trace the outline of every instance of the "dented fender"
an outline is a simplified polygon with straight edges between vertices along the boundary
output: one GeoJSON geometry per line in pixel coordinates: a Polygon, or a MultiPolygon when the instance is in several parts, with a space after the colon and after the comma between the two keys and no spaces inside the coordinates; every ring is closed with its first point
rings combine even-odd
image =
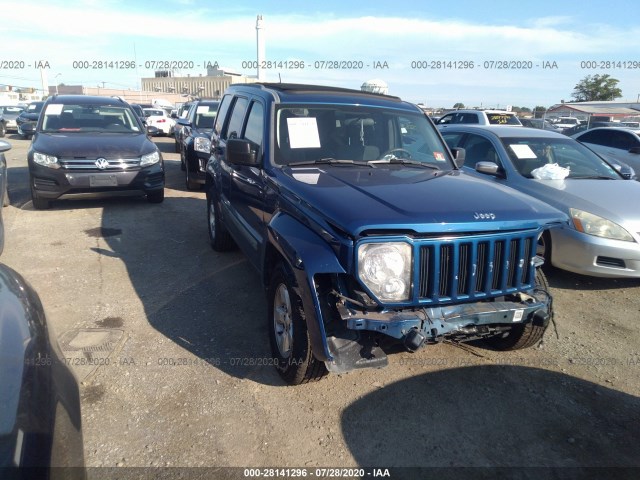
{"type": "Polygon", "coordinates": [[[268,232],[268,240],[286,260],[296,279],[297,287],[297,293],[301,298],[305,313],[314,356],[321,361],[331,361],[332,357],[328,348],[322,313],[314,282],[314,275],[322,273],[345,273],[344,269],[337,259],[335,253],[326,241],[308,227],[290,215],[279,211],[272,219],[267,228],[268,232]]]}

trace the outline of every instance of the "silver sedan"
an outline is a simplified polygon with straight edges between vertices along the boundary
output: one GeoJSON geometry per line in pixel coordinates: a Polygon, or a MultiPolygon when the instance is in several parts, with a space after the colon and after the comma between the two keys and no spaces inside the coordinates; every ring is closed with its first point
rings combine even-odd
{"type": "Polygon", "coordinates": [[[440,132],[450,146],[465,148],[465,171],[493,182],[510,187],[544,201],[568,214],[571,221],[564,227],[545,232],[539,242],[539,251],[553,266],[573,272],[600,277],[640,277],[640,196],[640,182],[626,180],[624,175],[598,155],[575,140],[560,134],[544,130],[527,128],[491,127],[461,125],[448,127],[440,132]],[[534,173],[557,170],[569,175],[562,179],[537,180],[532,172],[541,168],[534,173]],[[553,163],[568,170],[550,168],[553,163]]]}

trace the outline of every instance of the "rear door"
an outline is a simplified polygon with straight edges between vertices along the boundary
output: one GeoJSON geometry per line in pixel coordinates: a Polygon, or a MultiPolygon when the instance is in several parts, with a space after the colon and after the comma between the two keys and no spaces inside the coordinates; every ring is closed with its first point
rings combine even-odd
{"type": "Polygon", "coordinates": [[[264,130],[265,126],[264,114],[265,110],[264,105],[258,100],[250,100],[246,106],[242,127],[238,132],[238,137],[250,141],[252,148],[260,162],[258,166],[236,165],[229,165],[230,172],[229,201],[230,212],[236,219],[235,224],[238,234],[237,241],[243,244],[243,249],[255,266],[259,265],[265,233],[264,220],[265,180],[262,167],[264,130]]]}
{"type": "Polygon", "coordinates": [[[263,216],[264,208],[264,183],[262,171],[263,143],[265,123],[264,118],[264,105],[258,100],[252,99],[247,96],[237,95],[232,98],[224,97],[220,106],[212,134],[213,146],[213,154],[219,166],[219,178],[217,185],[220,195],[220,203],[226,226],[234,239],[254,265],[258,264],[264,233],[263,216]],[[250,140],[260,161],[259,166],[235,165],[228,162],[226,156],[226,147],[229,140],[236,138],[250,140]]]}

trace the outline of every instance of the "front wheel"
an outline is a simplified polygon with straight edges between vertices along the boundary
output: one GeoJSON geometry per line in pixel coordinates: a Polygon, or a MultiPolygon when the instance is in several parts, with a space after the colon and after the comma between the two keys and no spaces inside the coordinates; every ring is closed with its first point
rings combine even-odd
{"type": "Polygon", "coordinates": [[[551,251],[552,249],[551,236],[548,230],[545,230],[542,234],[538,240],[536,250],[536,254],[544,259],[544,263],[542,268],[549,274],[553,270],[553,266],[551,262],[551,251]]]}
{"type": "Polygon", "coordinates": [[[38,210],[49,209],[51,205],[51,201],[49,199],[43,198],[38,196],[33,187],[31,187],[31,192],[32,202],[34,209],[38,210]]]}
{"type": "Polygon", "coordinates": [[[0,138],[5,137],[6,133],[6,125],[4,123],[0,123],[0,138]]]}
{"type": "MultiPolygon", "coordinates": [[[[535,319],[525,324],[519,324],[512,326],[510,330],[501,335],[495,336],[484,340],[491,347],[497,350],[504,351],[509,351],[522,349],[531,347],[538,343],[542,339],[547,327],[548,326],[535,319]]],[[[537,268],[535,277],[536,289],[548,291],[548,284],[545,276],[541,269],[537,268]]]]}
{"type": "Polygon", "coordinates": [[[207,208],[208,228],[211,247],[216,251],[225,251],[230,250],[233,246],[233,240],[220,218],[219,208],[217,204],[213,187],[211,187],[207,193],[207,208]]]}
{"type": "Polygon", "coordinates": [[[190,170],[189,166],[188,159],[185,158],[185,181],[186,189],[189,190],[198,190],[202,187],[201,186],[198,182],[192,179],[192,173],[190,170]]]}
{"type": "Polygon", "coordinates": [[[328,373],[325,365],[313,356],[310,339],[307,327],[305,314],[301,299],[294,290],[295,280],[292,274],[281,261],[276,265],[268,287],[268,327],[270,334],[270,342],[275,365],[281,377],[290,385],[296,385],[319,380],[328,373]]]}

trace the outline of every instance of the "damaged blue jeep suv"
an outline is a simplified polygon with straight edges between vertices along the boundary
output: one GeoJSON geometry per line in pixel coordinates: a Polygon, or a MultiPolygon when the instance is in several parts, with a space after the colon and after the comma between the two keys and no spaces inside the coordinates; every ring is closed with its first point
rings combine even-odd
{"type": "Polygon", "coordinates": [[[207,212],[210,242],[218,252],[238,245],[259,271],[267,293],[269,333],[274,362],[282,377],[292,385],[319,379],[327,373],[387,365],[386,347],[398,342],[411,351],[446,340],[457,342],[484,339],[493,349],[513,350],[532,346],[542,338],[552,315],[552,304],[535,250],[542,231],[567,221],[562,212],[515,191],[462,173],[463,149],[451,153],[429,119],[415,106],[395,97],[339,88],[305,85],[263,83],[231,86],[223,95],[212,135],[211,154],[206,170],[207,212]]]}

